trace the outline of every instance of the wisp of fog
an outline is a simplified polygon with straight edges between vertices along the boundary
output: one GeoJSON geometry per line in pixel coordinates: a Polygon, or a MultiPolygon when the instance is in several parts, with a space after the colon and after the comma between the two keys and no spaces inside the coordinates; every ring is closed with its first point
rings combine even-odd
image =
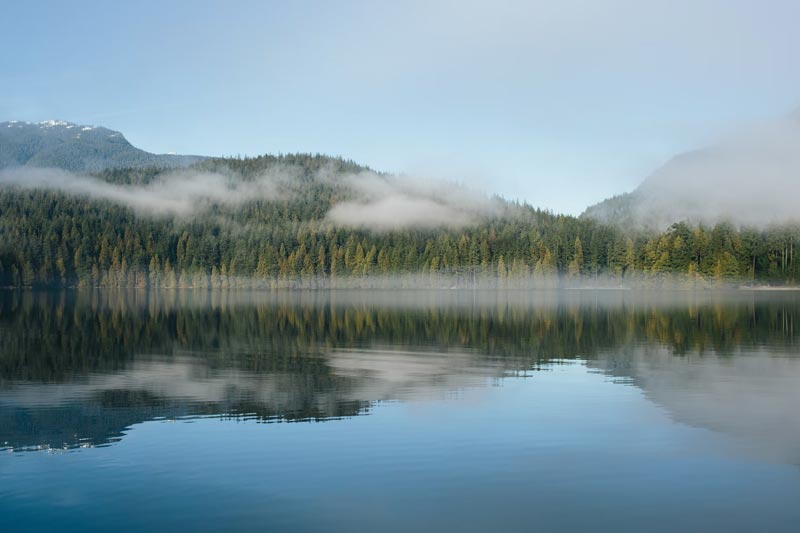
{"type": "Polygon", "coordinates": [[[269,177],[252,181],[235,181],[219,173],[191,171],[177,171],[165,173],[149,183],[140,185],[127,185],[110,183],[94,177],[75,174],[62,170],[50,168],[22,167],[0,171],[0,185],[34,189],[54,190],[67,194],[85,196],[95,199],[109,201],[127,206],[141,214],[154,215],[189,215],[211,204],[236,205],[253,198],[273,198],[279,196],[274,180],[269,177]]]}
{"type": "Polygon", "coordinates": [[[480,218],[497,214],[500,207],[499,202],[465,186],[407,176],[394,177],[380,176],[371,171],[345,177],[344,184],[354,192],[355,199],[341,202],[333,206],[327,214],[327,219],[338,225],[383,231],[402,228],[459,227],[476,223],[480,218]]]}
{"type": "MultiPolygon", "coordinates": [[[[67,194],[112,202],[129,207],[141,215],[156,216],[189,216],[198,214],[212,205],[234,207],[250,201],[287,199],[300,193],[296,169],[278,166],[252,179],[244,180],[232,173],[200,171],[190,169],[164,172],[145,184],[115,184],[92,176],[76,174],[53,168],[21,167],[0,171],[0,186],[12,186],[27,189],[52,190],[67,194]]],[[[499,213],[500,202],[462,185],[406,176],[387,176],[368,171],[352,174],[333,174],[330,169],[322,169],[313,178],[327,184],[337,184],[350,193],[348,197],[333,205],[325,216],[325,220],[337,226],[361,228],[379,232],[407,228],[461,227],[477,223],[483,218],[499,213]]]]}
{"type": "MultiPolygon", "coordinates": [[[[709,148],[685,154],[675,158],[652,175],[625,199],[630,202],[630,216],[635,224],[661,230],[678,221],[709,224],[725,221],[744,226],[757,227],[796,222],[800,219],[800,113],[783,119],[749,126],[729,135],[709,148]]],[[[597,205],[587,211],[588,215],[602,220],[613,221],[613,203],[597,205]]]]}

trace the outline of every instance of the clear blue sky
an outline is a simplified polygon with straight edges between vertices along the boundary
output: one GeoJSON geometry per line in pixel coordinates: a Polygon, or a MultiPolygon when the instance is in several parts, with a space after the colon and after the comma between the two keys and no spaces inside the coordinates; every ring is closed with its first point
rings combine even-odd
{"type": "Polygon", "coordinates": [[[422,1],[313,2],[300,0],[279,2],[138,1],[134,2],[3,2],[0,43],[0,120],[42,120],[55,118],[119,129],[136,145],[150,151],[226,155],[303,151],[341,155],[381,170],[423,174],[478,183],[482,188],[560,212],[579,213],[586,205],[634,187],[648,172],[677,152],[697,146],[741,122],[787,113],[800,104],[800,1],[693,0],[649,1],[638,0],[422,1]]]}

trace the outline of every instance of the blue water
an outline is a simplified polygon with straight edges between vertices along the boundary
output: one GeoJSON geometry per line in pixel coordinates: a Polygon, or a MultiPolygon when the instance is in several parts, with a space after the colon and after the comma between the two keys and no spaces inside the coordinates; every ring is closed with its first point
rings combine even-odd
{"type": "Polygon", "coordinates": [[[492,295],[476,301],[450,296],[403,299],[363,296],[250,297],[221,304],[193,300],[169,303],[150,296],[143,305],[70,295],[6,298],[0,309],[2,345],[0,488],[0,525],[3,531],[205,530],[312,531],[796,531],[800,518],[800,395],[800,354],[795,324],[799,301],[793,296],[696,300],[555,295],[546,300],[492,295]]]}

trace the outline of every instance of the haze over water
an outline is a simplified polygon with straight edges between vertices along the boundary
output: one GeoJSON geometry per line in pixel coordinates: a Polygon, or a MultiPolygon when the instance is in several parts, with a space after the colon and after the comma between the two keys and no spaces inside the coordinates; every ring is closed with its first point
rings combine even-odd
{"type": "Polygon", "coordinates": [[[800,515],[800,389],[800,294],[796,292],[473,291],[145,292],[104,291],[28,292],[1,291],[0,306],[0,527],[4,530],[212,530],[227,529],[297,531],[567,531],[591,529],[629,531],[795,531],[800,515]]]}

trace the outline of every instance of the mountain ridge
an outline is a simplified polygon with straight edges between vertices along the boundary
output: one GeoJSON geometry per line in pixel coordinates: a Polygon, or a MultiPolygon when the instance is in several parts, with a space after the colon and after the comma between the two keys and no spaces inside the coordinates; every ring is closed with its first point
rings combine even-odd
{"type": "Polygon", "coordinates": [[[194,155],[155,154],[133,146],[121,132],[100,126],[86,125],[59,120],[48,120],[39,122],[10,121],[0,122],[0,168],[17,167],[53,167],[74,172],[97,172],[112,168],[140,168],[144,167],[179,168],[188,166],[206,158],[194,155]]]}
{"type": "Polygon", "coordinates": [[[590,206],[580,216],[609,224],[662,231],[675,222],[712,225],[720,221],[751,226],[777,225],[799,221],[795,200],[800,194],[800,110],[777,119],[748,125],[704,148],[688,151],[675,156],[648,176],[633,191],[617,195],[590,206]]]}

